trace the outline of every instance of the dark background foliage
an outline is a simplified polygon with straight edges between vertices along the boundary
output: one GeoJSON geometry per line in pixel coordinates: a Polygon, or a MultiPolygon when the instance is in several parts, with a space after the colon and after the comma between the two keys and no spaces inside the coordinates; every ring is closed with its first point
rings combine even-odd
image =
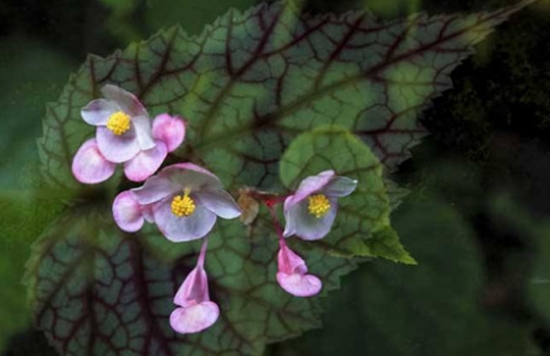
{"type": "MultiPolygon", "coordinates": [[[[550,301],[534,285],[549,288],[537,273],[541,261],[550,260],[546,222],[550,213],[550,100],[546,99],[550,88],[550,4],[540,1],[517,14],[477,47],[477,53],[452,73],[454,86],[424,112],[421,121],[431,134],[413,150],[413,157],[401,165],[393,178],[413,193],[396,213],[395,222],[405,244],[420,263],[417,268],[376,261],[343,279],[343,289],[326,299],[325,327],[290,341],[270,347],[267,352],[273,355],[308,355],[337,352],[346,355],[445,355],[463,353],[478,355],[533,355],[550,352],[550,301]]],[[[39,187],[35,141],[40,134],[45,103],[56,99],[71,72],[75,71],[89,52],[103,56],[178,22],[193,35],[231,6],[243,10],[257,1],[249,0],[212,1],[94,0],[0,0],[0,193],[0,245],[1,255],[0,328],[4,355],[55,355],[41,334],[32,330],[24,303],[25,288],[19,283],[32,241],[51,220],[59,206],[55,200],[36,207],[29,189],[39,187]],[[46,209],[50,214],[33,214],[34,209],[46,209]]],[[[314,13],[368,8],[380,17],[392,18],[423,10],[431,14],[482,11],[516,3],[509,0],[397,0],[390,2],[378,0],[309,0],[303,4],[304,11],[314,13]]]]}

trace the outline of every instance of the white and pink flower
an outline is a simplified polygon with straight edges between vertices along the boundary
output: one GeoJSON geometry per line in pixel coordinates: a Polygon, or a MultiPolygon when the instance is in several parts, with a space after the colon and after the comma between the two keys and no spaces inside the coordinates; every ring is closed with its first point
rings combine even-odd
{"type": "Polygon", "coordinates": [[[286,198],[284,204],[284,213],[286,224],[283,234],[286,237],[296,235],[305,240],[315,240],[320,239],[327,235],[333,225],[338,208],[337,199],[349,195],[356,189],[357,181],[346,177],[337,176],[333,170],[326,170],[314,176],[309,176],[302,181],[295,193],[286,198]]]}
{"type": "Polygon", "coordinates": [[[190,241],[204,237],[212,230],[218,216],[225,219],[232,219],[241,215],[241,211],[234,199],[225,191],[219,178],[209,171],[191,163],[180,163],[163,168],[158,174],[147,179],[143,186],[120,193],[116,198],[113,205],[113,213],[115,220],[120,228],[125,231],[132,232],[138,231],[142,226],[145,220],[155,223],[163,235],[168,239],[175,242],[190,241]]]}
{"type": "Polygon", "coordinates": [[[132,94],[114,85],[106,85],[101,89],[105,98],[93,100],[81,110],[81,115],[85,122],[96,127],[96,137],[86,141],[78,150],[73,160],[72,167],[73,174],[78,181],[88,184],[100,183],[111,177],[115,170],[117,164],[124,164],[124,170],[126,177],[130,180],[138,182],[146,180],[150,176],[159,168],[169,152],[174,151],[183,141],[185,134],[185,124],[182,119],[165,114],[157,115],[152,123],[147,111],[139,100],[132,94]]]}

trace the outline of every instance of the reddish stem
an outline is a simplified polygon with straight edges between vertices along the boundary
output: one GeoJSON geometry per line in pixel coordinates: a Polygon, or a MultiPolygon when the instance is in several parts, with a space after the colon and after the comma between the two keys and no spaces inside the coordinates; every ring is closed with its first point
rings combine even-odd
{"type": "Polygon", "coordinates": [[[208,241],[208,236],[206,236],[205,235],[203,244],[202,244],[199,256],[197,263],[198,266],[203,267],[204,267],[205,258],[207,249],[208,241]]]}
{"type": "Polygon", "coordinates": [[[269,205],[266,203],[267,206],[270,213],[275,230],[279,238],[279,243],[281,248],[286,245],[285,240],[283,236],[283,230],[273,205],[269,205]]]}

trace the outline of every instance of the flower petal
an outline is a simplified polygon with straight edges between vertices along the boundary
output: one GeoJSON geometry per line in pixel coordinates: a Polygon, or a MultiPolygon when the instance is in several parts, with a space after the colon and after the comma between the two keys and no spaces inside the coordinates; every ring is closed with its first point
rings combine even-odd
{"type": "Polygon", "coordinates": [[[167,198],[156,204],[153,208],[155,222],[163,235],[168,239],[175,242],[188,241],[198,239],[205,236],[214,226],[216,219],[216,215],[198,203],[193,214],[187,217],[179,217],[173,214],[171,208],[171,198],[167,198]]]}
{"type": "Polygon", "coordinates": [[[209,295],[208,282],[206,272],[202,266],[197,266],[190,272],[178,290],[174,298],[174,304],[185,307],[210,300],[209,295]]]}
{"type": "Polygon", "coordinates": [[[136,138],[135,130],[132,129],[122,135],[118,136],[114,134],[108,129],[105,127],[98,127],[96,133],[96,138],[99,149],[103,156],[108,160],[117,163],[121,163],[129,160],[135,156],[140,150],[138,142],[136,138]]]}
{"type": "Polygon", "coordinates": [[[315,295],[319,293],[322,287],[322,283],[320,279],[314,275],[308,274],[303,275],[297,274],[287,274],[280,272],[276,275],[279,284],[285,291],[295,296],[302,297],[307,297],[315,295]]]}
{"type": "Polygon", "coordinates": [[[125,90],[117,86],[113,85],[107,84],[101,90],[105,98],[116,103],[125,112],[131,116],[148,116],[147,112],[142,104],[136,96],[125,90]]]}
{"type": "Polygon", "coordinates": [[[325,216],[318,218],[308,212],[308,201],[303,201],[297,204],[292,204],[292,197],[290,197],[285,200],[284,207],[284,212],[286,223],[283,235],[287,237],[295,234],[305,240],[313,240],[320,239],[327,235],[335,219],[337,211],[337,202],[336,198],[328,197],[331,207],[325,216]]]}
{"type": "Polygon", "coordinates": [[[357,181],[346,177],[337,176],[328,183],[323,190],[323,192],[326,196],[337,197],[343,197],[349,195],[356,189],[357,185],[357,181]]]}
{"type": "Polygon", "coordinates": [[[151,124],[150,120],[148,116],[137,116],[132,118],[132,123],[135,130],[138,143],[141,150],[147,150],[153,148],[156,144],[154,138],[153,140],[151,124]]]}
{"type": "Polygon", "coordinates": [[[217,215],[222,218],[227,219],[232,219],[237,217],[241,215],[240,208],[230,194],[222,190],[218,190],[214,191],[210,190],[202,190],[204,191],[199,191],[196,195],[197,200],[209,210],[217,215]]]}
{"type": "Polygon", "coordinates": [[[217,304],[211,301],[207,301],[184,308],[178,308],[171,313],[170,318],[170,324],[174,331],[181,334],[196,333],[205,330],[215,323],[219,316],[219,308],[217,304]]]}
{"type": "Polygon", "coordinates": [[[316,192],[321,190],[332,180],[336,173],[332,170],[328,170],[320,173],[314,176],[310,176],[305,178],[300,184],[294,195],[290,196],[292,197],[291,204],[295,204],[298,203],[310,195],[316,192]]]}
{"type": "Polygon", "coordinates": [[[108,101],[104,99],[96,99],[87,104],[81,111],[81,115],[84,121],[90,125],[99,126],[105,126],[110,116],[118,110],[118,108],[115,103],[108,101]]]}
{"type": "Polygon", "coordinates": [[[132,181],[137,182],[143,181],[153,175],[163,162],[167,155],[166,145],[159,141],[157,145],[151,149],[147,150],[141,151],[134,157],[124,164],[124,171],[127,178],[132,181]]]}
{"type": "Polygon", "coordinates": [[[164,113],[156,116],[153,122],[153,127],[152,132],[153,136],[156,140],[160,140],[164,142],[167,147],[168,152],[172,152],[183,142],[185,135],[185,124],[182,118],[164,113]]]}
{"type": "MultiPolygon", "coordinates": [[[[152,204],[148,205],[141,206],[142,210],[142,213],[145,220],[146,221],[150,223],[154,223],[154,217],[152,208],[152,204]]],[[[134,197],[135,199],[135,194],[134,197]]]]}
{"type": "Polygon", "coordinates": [[[218,177],[209,171],[192,163],[180,163],[178,164],[171,165],[162,169],[159,175],[171,181],[174,185],[179,187],[183,190],[188,187],[191,191],[208,190],[218,190],[222,188],[222,184],[218,177]]]}
{"type": "Polygon", "coordinates": [[[100,152],[95,139],[90,139],[85,141],[74,156],[72,164],[72,172],[76,179],[81,183],[92,184],[103,182],[112,176],[116,168],[116,164],[106,160],[100,152]]]}
{"type": "Polygon", "coordinates": [[[130,191],[125,191],[119,194],[118,194],[113,203],[112,211],[113,211],[114,220],[121,229],[128,232],[136,232],[143,226],[144,218],[141,207],[130,191]]]}
{"type": "Polygon", "coordinates": [[[297,254],[293,251],[283,242],[278,254],[278,272],[289,274],[306,274],[308,270],[305,261],[297,254]]]}
{"type": "Polygon", "coordinates": [[[177,193],[178,191],[182,191],[181,187],[174,184],[166,178],[160,175],[155,175],[157,176],[152,176],[146,180],[143,186],[138,188],[135,188],[131,190],[135,197],[138,202],[142,205],[146,205],[151,204],[157,202],[170,195],[177,193]]]}

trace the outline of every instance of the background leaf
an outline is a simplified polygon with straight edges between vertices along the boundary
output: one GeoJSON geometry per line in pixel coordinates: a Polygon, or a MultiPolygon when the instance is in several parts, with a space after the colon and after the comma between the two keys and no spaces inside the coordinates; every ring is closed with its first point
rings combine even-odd
{"type": "Polygon", "coordinates": [[[526,303],[529,309],[536,317],[541,319],[546,329],[550,328],[550,224],[546,221],[540,221],[527,209],[516,201],[510,194],[500,193],[493,196],[490,202],[490,212],[494,219],[504,226],[505,228],[518,235],[524,241],[528,244],[528,248],[533,251],[533,258],[525,269],[526,277],[524,282],[526,303]]]}
{"type": "Polygon", "coordinates": [[[0,290],[0,353],[3,353],[9,337],[15,332],[19,332],[30,325],[32,314],[25,297],[25,288],[21,282],[24,272],[24,265],[30,254],[29,246],[63,208],[63,202],[58,199],[63,196],[43,188],[43,183],[39,178],[39,164],[35,141],[40,131],[41,110],[48,100],[53,100],[70,73],[77,65],[61,53],[49,50],[47,46],[22,36],[4,38],[0,43],[0,81],[5,89],[0,92],[0,105],[2,112],[0,135],[0,220],[0,279],[2,283],[0,290]],[[35,58],[41,58],[40,62],[35,62],[35,58]]]}

